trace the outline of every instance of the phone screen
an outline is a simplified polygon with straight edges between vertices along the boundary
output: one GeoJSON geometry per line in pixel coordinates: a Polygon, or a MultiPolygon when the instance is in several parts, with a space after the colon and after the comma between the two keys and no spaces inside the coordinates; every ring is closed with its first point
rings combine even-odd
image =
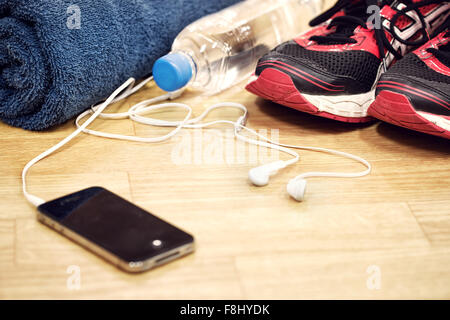
{"type": "Polygon", "coordinates": [[[47,216],[65,228],[69,229],[89,241],[127,262],[144,261],[159,256],[165,252],[193,243],[193,237],[189,234],[164,221],[105,189],[98,187],[93,187],[43,204],[38,208],[41,213],[47,216]]]}

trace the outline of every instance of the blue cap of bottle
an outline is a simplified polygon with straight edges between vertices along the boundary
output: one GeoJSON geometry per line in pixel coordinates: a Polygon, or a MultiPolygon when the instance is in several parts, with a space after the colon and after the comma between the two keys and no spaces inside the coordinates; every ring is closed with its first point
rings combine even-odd
{"type": "Polygon", "coordinates": [[[190,80],[193,74],[191,64],[188,57],[181,53],[170,53],[158,59],[155,63],[153,67],[153,76],[156,83],[160,88],[166,91],[175,91],[185,86],[190,80]]]}

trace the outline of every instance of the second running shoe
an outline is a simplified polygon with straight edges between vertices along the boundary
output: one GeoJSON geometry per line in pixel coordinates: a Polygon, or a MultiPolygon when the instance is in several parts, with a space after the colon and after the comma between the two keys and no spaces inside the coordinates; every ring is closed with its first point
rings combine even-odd
{"type": "Polygon", "coordinates": [[[409,54],[393,66],[389,71],[382,75],[377,85],[376,100],[370,107],[368,111],[370,115],[387,122],[414,130],[450,139],[450,26],[448,22],[445,30],[420,48],[409,54]]]}

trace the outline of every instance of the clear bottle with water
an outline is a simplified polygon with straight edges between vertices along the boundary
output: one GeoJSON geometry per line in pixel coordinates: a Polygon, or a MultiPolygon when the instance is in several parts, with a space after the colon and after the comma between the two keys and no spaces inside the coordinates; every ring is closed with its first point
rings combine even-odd
{"type": "Polygon", "coordinates": [[[173,44],[171,52],[156,61],[153,68],[153,74],[155,81],[160,88],[166,91],[173,91],[186,87],[201,91],[208,94],[212,94],[222,91],[243,80],[254,72],[258,60],[266,53],[277,45],[294,37],[307,29],[308,21],[321,12],[323,0],[247,0],[211,15],[204,17],[188,26],[178,35],[173,44]]]}

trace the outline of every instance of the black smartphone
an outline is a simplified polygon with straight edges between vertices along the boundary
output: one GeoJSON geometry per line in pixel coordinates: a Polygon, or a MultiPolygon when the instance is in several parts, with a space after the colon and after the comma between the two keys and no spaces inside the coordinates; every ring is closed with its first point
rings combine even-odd
{"type": "Polygon", "coordinates": [[[194,251],[194,238],[189,234],[166,222],[107,190],[100,187],[92,187],[45,203],[39,206],[38,220],[74,241],[78,243],[124,270],[130,272],[141,272],[171,261],[194,251]]]}

